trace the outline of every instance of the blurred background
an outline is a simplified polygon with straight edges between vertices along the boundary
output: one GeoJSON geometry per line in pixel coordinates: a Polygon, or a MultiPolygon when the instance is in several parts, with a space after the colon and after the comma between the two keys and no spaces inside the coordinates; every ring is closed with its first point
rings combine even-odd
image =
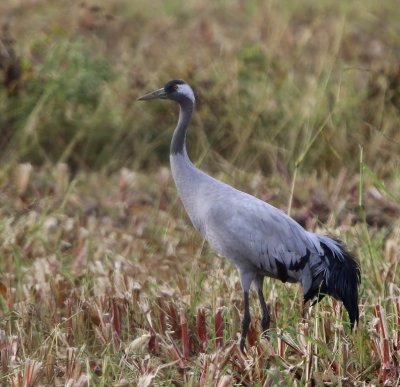
{"type": "Polygon", "coordinates": [[[380,1],[291,1],[154,1],[100,0],[93,3],[82,1],[10,0],[0,4],[1,35],[0,56],[1,83],[0,94],[1,165],[28,161],[34,165],[65,162],[74,170],[78,168],[115,170],[123,166],[139,169],[167,165],[169,143],[176,118],[176,106],[166,103],[144,105],[135,101],[137,96],[174,78],[183,78],[192,85],[197,95],[197,109],[189,138],[189,149],[193,159],[201,164],[204,157],[208,169],[222,159],[239,168],[270,173],[292,174],[296,160],[310,147],[300,169],[310,174],[328,170],[334,176],[345,166],[352,174],[359,170],[360,145],[364,150],[364,161],[381,179],[396,179],[396,189],[400,188],[399,175],[400,132],[399,127],[400,92],[400,9],[390,0],[380,1]]]}

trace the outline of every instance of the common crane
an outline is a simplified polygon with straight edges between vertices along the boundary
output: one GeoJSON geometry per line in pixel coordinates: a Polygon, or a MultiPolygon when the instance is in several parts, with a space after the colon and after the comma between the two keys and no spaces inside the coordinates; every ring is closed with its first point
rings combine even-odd
{"type": "Polygon", "coordinates": [[[270,315],[263,293],[263,281],[266,276],[278,279],[284,282],[301,282],[304,292],[304,302],[316,298],[317,303],[327,294],[342,301],[349,315],[351,329],[359,319],[358,298],[358,287],[360,283],[360,268],[358,262],[345,248],[341,242],[319,234],[309,232],[282,211],[255,197],[240,191],[208,175],[193,165],[186,152],[186,133],[195,105],[195,97],[192,89],[184,80],[170,80],[164,87],[141,96],[138,100],[168,99],[178,102],[180,109],[178,123],[173,134],[170,149],[170,161],[173,178],[185,209],[194,226],[208,242],[215,251],[231,260],[238,269],[244,298],[244,312],[240,343],[240,348],[243,353],[251,318],[249,306],[249,292],[252,282],[255,285],[262,311],[261,327],[264,333],[269,329],[270,315]]]}

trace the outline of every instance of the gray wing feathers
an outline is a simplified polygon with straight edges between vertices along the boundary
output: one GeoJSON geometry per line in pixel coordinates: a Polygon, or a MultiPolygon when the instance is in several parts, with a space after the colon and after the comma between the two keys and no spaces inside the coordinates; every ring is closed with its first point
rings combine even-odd
{"type": "MultiPolygon", "coordinates": [[[[279,263],[283,264],[290,275],[290,267],[295,267],[299,260],[309,252],[311,260],[315,256],[319,256],[322,251],[318,242],[311,234],[307,232],[296,222],[280,210],[243,192],[230,190],[222,195],[213,197],[214,201],[207,212],[207,226],[206,237],[210,243],[219,253],[232,259],[237,266],[245,265],[251,263],[255,268],[264,270],[273,276],[277,276],[279,263]]],[[[301,278],[293,278],[293,279],[301,282],[301,278]]]]}

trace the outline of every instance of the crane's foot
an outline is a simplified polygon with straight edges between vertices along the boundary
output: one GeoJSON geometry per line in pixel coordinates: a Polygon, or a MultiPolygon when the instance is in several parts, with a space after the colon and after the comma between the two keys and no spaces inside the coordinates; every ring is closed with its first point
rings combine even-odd
{"type": "Polygon", "coordinates": [[[245,316],[242,321],[242,332],[240,342],[240,349],[243,354],[244,352],[244,351],[246,347],[245,343],[246,343],[247,334],[249,329],[250,321],[250,317],[246,315],[245,316]]]}
{"type": "Polygon", "coordinates": [[[240,350],[243,353],[241,354],[246,354],[245,350],[246,348],[245,342],[246,340],[245,338],[241,337],[239,346],[240,350]]]}
{"type": "Polygon", "coordinates": [[[268,338],[268,334],[267,334],[269,329],[270,323],[270,319],[269,314],[264,314],[261,321],[262,335],[263,338],[268,338]]]}

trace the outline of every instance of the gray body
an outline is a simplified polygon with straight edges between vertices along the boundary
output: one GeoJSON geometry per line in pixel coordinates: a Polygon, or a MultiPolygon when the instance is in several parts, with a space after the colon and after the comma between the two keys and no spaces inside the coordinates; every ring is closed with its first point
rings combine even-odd
{"type": "Polygon", "coordinates": [[[299,282],[303,285],[305,302],[317,296],[319,301],[326,293],[342,301],[349,313],[351,328],[358,319],[358,285],[360,281],[360,270],[357,262],[345,249],[341,243],[322,235],[309,232],[280,210],[257,198],[234,188],[213,178],[194,166],[187,155],[186,146],[186,133],[195,104],[193,91],[186,82],[179,80],[169,81],[163,88],[142,96],[140,100],[159,98],[173,100],[179,103],[180,109],[179,120],[171,142],[170,161],[173,178],[186,211],[194,226],[203,236],[217,253],[231,260],[238,269],[244,294],[244,316],[242,322],[242,335],[240,347],[244,351],[245,340],[250,323],[249,300],[249,291],[251,284],[255,284],[263,314],[261,324],[264,332],[269,329],[270,316],[262,291],[264,276],[275,278],[285,282],[299,282]]]}
{"type": "Polygon", "coordinates": [[[170,156],[172,174],[185,209],[194,226],[204,237],[215,251],[231,260],[238,269],[243,289],[249,289],[250,285],[258,273],[269,277],[280,279],[276,261],[280,262],[288,268],[286,282],[301,282],[306,293],[311,286],[313,277],[323,270],[323,251],[316,237],[306,231],[295,221],[280,210],[259,199],[232,187],[209,176],[189,163],[187,155],[176,154],[170,156]],[[305,264],[302,270],[289,269],[296,266],[300,259],[307,254],[307,248],[310,253],[310,258],[305,264]],[[196,183],[188,185],[187,181],[196,183]]]}

